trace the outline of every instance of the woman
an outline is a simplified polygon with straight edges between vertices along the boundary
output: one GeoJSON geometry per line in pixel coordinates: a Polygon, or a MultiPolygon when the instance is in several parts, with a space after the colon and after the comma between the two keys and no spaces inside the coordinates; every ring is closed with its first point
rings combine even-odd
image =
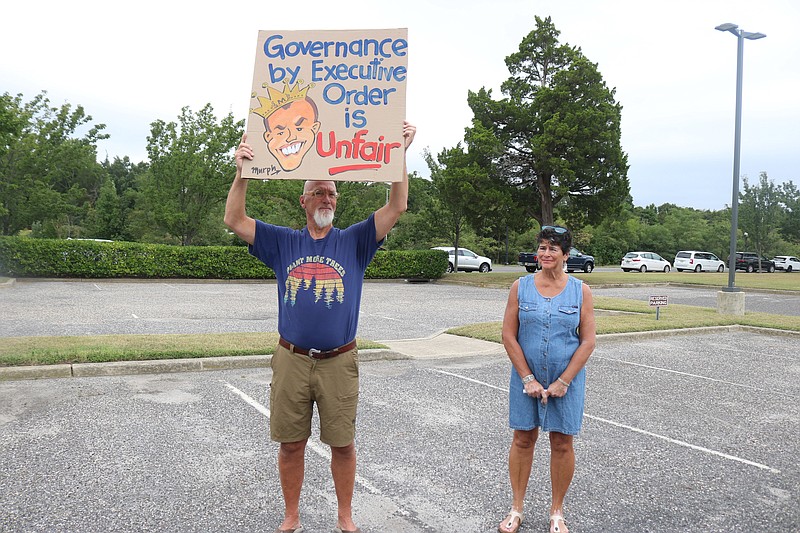
{"type": "Polygon", "coordinates": [[[498,528],[499,533],[516,533],[523,520],[523,503],[531,471],[535,445],[540,428],[549,433],[551,452],[550,468],[552,489],[552,501],[550,509],[550,533],[568,533],[563,512],[564,498],[573,476],[575,463],[573,438],[581,428],[585,391],[585,365],[595,346],[595,323],[591,290],[578,279],[565,273],[565,263],[572,245],[571,233],[565,227],[543,226],[537,238],[540,272],[515,281],[510,290],[502,328],[503,343],[512,364],[509,394],[509,423],[514,433],[509,455],[509,473],[513,496],[511,510],[498,528]]]}

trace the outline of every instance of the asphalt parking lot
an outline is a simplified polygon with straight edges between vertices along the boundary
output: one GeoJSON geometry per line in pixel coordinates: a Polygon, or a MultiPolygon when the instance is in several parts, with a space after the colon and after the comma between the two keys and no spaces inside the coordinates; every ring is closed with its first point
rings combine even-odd
{"type": "MultiPolygon", "coordinates": [[[[576,444],[578,469],[567,499],[566,512],[571,532],[796,531],[800,529],[798,442],[800,431],[800,338],[740,331],[668,336],[602,336],[590,361],[584,429],[576,444]]],[[[268,368],[229,371],[2,382],[0,390],[0,532],[218,531],[223,532],[273,531],[283,513],[275,460],[278,447],[268,440],[268,368]]],[[[363,362],[357,442],[359,458],[354,517],[365,532],[491,532],[508,509],[507,452],[511,433],[506,424],[509,365],[499,346],[496,353],[475,356],[363,362]]],[[[84,294],[81,309],[55,286],[38,285],[52,298],[57,311],[43,312],[40,300],[26,300],[39,310],[38,331],[115,330],[127,325],[134,332],[167,332],[204,323],[235,324],[240,313],[251,314],[260,328],[270,321],[261,299],[274,300],[274,287],[250,291],[252,299],[223,306],[232,288],[194,286],[158,287],[154,290],[75,283],[68,288],[84,294]],[[155,302],[153,314],[138,316],[149,300],[155,302]],[[209,307],[194,304],[205,299],[213,300],[209,307]]],[[[425,336],[461,321],[497,320],[507,292],[475,288],[476,295],[444,285],[415,286],[389,283],[366,290],[362,322],[378,332],[370,338],[425,336]],[[442,316],[430,320],[421,310],[428,303],[442,316]]],[[[316,441],[316,431],[307,451],[306,481],[301,504],[307,532],[328,532],[335,523],[335,502],[325,446],[316,441]]],[[[540,439],[526,504],[526,521],[521,531],[547,531],[549,492],[547,440],[540,439]]],[[[0,309],[0,334],[26,330],[25,322],[0,309]]],[[[8,310],[9,290],[0,295],[8,310]]]]}
{"type": "MultiPolygon", "coordinates": [[[[0,386],[0,530],[7,532],[113,532],[156,531],[189,532],[271,532],[283,515],[275,457],[278,447],[268,440],[268,369],[230,371],[3,382],[0,386]]],[[[572,532],[797,531],[800,526],[798,447],[800,386],[797,379],[799,338],[737,332],[638,339],[633,337],[602,339],[590,362],[584,430],[576,442],[578,469],[567,500],[566,511],[572,532]]],[[[510,435],[506,422],[508,362],[502,353],[477,357],[363,362],[357,442],[359,463],[354,515],[365,532],[494,532],[510,501],[505,462],[510,435]]],[[[328,468],[328,453],[314,434],[307,451],[306,480],[302,501],[303,520],[308,532],[329,532],[335,521],[335,499],[328,468]]],[[[527,520],[521,531],[546,531],[549,492],[547,439],[540,439],[526,505],[527,520]]]]}
{"type": "MultiPolygon", "coordinates": [[[[81,281],[47,280],[37,281],[19,280],[13,288],[0,290],[0,337],[51,335],[208,333],[277,331],[277,292],[274,282],[207,282],[167,280],[154,282],[125,280],[89,280],[81,281]]],[[[421,338],[449,328],[471,323],[502,320],[508,290],[434,283],[376,282],[365,282],[359,324],[359,337],[375,340],[421,338]]],[[[594,294],[647,301],[649,294],[668,295],[670,303],[716,307],[717,290],[697,287],[644,287],[593,288],[594,294]]],[[[800,316],[800,296],[747,291],[746,310],[800,316]]]]}

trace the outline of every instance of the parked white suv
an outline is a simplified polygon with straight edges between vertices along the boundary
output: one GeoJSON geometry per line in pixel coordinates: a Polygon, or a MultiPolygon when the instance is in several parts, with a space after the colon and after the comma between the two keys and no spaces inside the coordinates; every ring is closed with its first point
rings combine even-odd
{"type": "MultiPolygon", "coordinates": [[[[492,270],[492,261],[488,258],[477,254],[465,248],[459,248],[458,253],[458,270],[465,271],[471,271],[488,272],[492,270]]],[[[447,272],[452,272],[454,269],[455,256],[453,247],[442,247],[434,247],[433,249],[445,251],[448,253],[448,258],[449,262],[447,272]]]]}
{"type": "Polygon", "coordinates": [[[776,256],[773,260],[776,270],[784,270],[787,272],[800,271],[800,261],[797,257],[791,256],[776,256]]]}
{"type": "Polygon", "coordinates": [[[725,267],[724,262],[712,253],[699,251],[680,251],[675,255],[674,267],[679,273],[685,270],[694,272],[709,271],[723,272],[725,267]]]}

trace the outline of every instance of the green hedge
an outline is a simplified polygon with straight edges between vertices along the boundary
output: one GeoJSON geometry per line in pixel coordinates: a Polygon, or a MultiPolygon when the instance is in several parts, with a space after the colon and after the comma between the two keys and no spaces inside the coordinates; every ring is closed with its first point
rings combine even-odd
{"type": "MultiPolygon", "coordinates": [[[[15,277],[116,278],[274,279],[274,272],[249,254],[245,247],[225,246],[177,246],[121,242],[102,242],[78,240],[36,239],[21,237],[0,237],[0,275],[15,277]]],[[[426,250],[422,251],[379,251],[366,271],[366,277],[370,279],[434,279],[442,276],[447,266],[447,257],[444,252],[426,250]]]]}

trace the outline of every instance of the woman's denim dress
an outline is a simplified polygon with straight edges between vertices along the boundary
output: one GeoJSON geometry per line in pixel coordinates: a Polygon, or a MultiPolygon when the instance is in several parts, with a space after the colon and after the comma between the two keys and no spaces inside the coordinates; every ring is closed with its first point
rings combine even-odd
{"type": "MultiPolygon", "coordinates": [[[[578,331],[582,301],[582,281],[572,276],[568,277],[567,285],[560,294],[552,298],[547,298],[540,295],[534,284],[534,274],[520,278],[518,289],[519,312],[519,328],[517,339],[523,350],[527,362],[537,381],[546,389],[563,373],[580,343],[578,331]]],[[[539,427],[543,430],[575,435],[580,431],[583,415],[585,392],[585,367],[574,377],[564,397],[549,397],[546,406],[538,399],[524,393],[521,378],[512,365],[509,394],[509,424],[512,429],[527,430],[539,427]]]]}

